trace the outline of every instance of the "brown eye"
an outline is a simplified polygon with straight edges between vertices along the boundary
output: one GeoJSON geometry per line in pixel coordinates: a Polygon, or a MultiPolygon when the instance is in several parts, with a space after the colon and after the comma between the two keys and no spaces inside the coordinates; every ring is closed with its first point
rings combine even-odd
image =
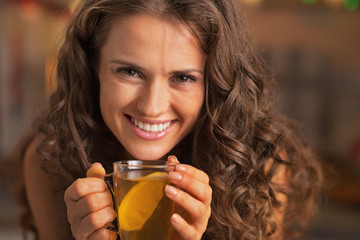
{"type": "Polygon", "coordinates": [[[117,69],[117,72],[129,77],[137,77],[138,73],[136,70],[125,68],[121,68],[117,69]]]}
{"type": "Polygon", "coordinates": [[[194,81],[196,80],[192,77],[185,75],[180,75],[175,77],[175,81],[179,83],[185,83],[190,81],[194,81]]]}

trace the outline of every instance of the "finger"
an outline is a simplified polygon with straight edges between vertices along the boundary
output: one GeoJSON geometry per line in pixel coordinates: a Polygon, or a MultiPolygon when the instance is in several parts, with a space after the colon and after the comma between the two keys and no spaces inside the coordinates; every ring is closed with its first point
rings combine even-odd
{"type": "Polygon", "coordinates": [[[207,184],[209,183],[209,179],[208,175],[204,172],[192,166],[184,164],[180,164],[176,166],[176,172],[179,172],[187,174],[193,176],[200,181],[205,183],[207,184]]]}
{"type": "Polygon", "coordinates": [[[92,212],[96,212],[104,208],[113,206],[113,202],[111,194],[107,191],[106,192],[87,195],[87,196],[74,203],[72,206],[68,206],[68,218],[71,223],[76,223],[76,221],[79,221],[92,212]]]}
{"type": "Polygon", "coordinates": [[[87,172],[86,176],[89,177],[96,177],[102,179],[104,179],[104,175],[106,174],[105,170],[100,163],[97,162],[93,164],[92,165],[87,171],[87,172]]]}
{"type": "Polygon", "coordinates": [[[170,219],[171,223],[174,228],[183,239],[186,240],[198,239],[201,238],[197,236],[197,233],[195,229],[190,225],[179,215],[175,213],[175,214],[172,215],[170,219]]]}
{"type": "Polygon", "coordinates": [[[105,208],[100,210],[96,212],[94,212],[88,215],[84,218],[77,224],[75,225],[74,229],[77,229],[80,234],[81,232],[81,237],[86,238],[99,229],[103,228],[103,226],[109,222],[112,222],[115,218],[116,215],[114,209],[111,207],[107,207],[105,208]]]}
{"type": "Polygon", "coordinates": [[[167,185],[165,188],[165,193],[168,198],[172,200],[186,211],[194,218],[195,222],[200,219],[206,218],[210,216],[210,205],[206,205],[204,204],[187,193],[174,187],[175,186],[167,185]]]}
{"type": "Polygon", "coordinates": [[[106,183],[102,180],[97,178],[80,178],[82,179],[78,179],[65,191],[64,198],[67,203],[70,201],[78,201],[82,198],[89,194],[91,194],[97,192],[99,193],[107,191],[107,187],[106,183]]]}
{"type": "Polygon", "coordinates": [[[198,180],[198,179],[190,175],[178,172],[170,172],[168,176],[171,182],[195,197],[197,199],[206,204],[210,204],[212,196],[212,191],[211,187],[207,184],[198,180]]]}
{"type": "Polygon", "coordinates": [[[167,160],[169,163],[178,164],[180,163],[177,158],[177,157],[173,155],[169,155],[171,156],[168,156],[167,160]]]}
{"type": "Polygon", "coordinates": [[[179,162],[176,156],[172,155],[170,155],[167,159],[166,165],[168,166],[167,171],[168,172],[170,172],[175,171],[176,167],[179,163],[179,162]]]}
{"type": "Polygon", "coordinates": [[[98,229],[94,232],[88,237],[88,240],[116,240],[117,236],[117,234],[115,232],[108,230],[104,228],[99,228],[101,229],[98,229]]]}

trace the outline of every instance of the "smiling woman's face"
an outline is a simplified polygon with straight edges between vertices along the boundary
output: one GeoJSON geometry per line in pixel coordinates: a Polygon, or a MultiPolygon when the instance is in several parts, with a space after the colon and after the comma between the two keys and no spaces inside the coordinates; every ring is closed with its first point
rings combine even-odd
{"type": "Polygon", "coordinates": [[[107,40],[101,51],[99,66],[100,96],[100,107],[103,118],[109,128],[131,156],[137,159],[159,159],[165,155],[190,132],[198,117],[204,100],[204,69],[206,57],[198,45],[197,41],[186,25],[175,21],[166,21],[147,15],[137,15],[119,20],[114,23],[111,29],[107,40]]]}

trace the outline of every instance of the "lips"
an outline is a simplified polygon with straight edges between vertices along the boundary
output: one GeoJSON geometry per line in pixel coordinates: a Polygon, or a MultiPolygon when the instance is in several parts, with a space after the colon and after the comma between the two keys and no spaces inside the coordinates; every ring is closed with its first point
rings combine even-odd
{"type": "Polygon", "coordinates": [[[150,141],[159,140],[165,137],[171,130],[174,126],[177,121],[175,120],[148,120],[138,119],[128,115],[127,114],[127,118],[130,125],[130,127],[135,134],[142,139],[150,141]]]}

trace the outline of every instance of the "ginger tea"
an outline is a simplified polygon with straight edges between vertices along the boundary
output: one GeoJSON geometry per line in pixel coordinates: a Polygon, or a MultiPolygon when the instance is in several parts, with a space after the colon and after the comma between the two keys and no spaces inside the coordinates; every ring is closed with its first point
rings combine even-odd
{"type": "Polygon", "coordinates": [[[169,240],[171,227],[170,218],[174,210],[174,203],[164,195],[164,188],[169,182],[167,172],[154,172],[142,177],[131,179],[123,177],[119,174],[114,174],[114,189],[117,203],[118,223],[119,232],[122,240],[169,240]]]}

